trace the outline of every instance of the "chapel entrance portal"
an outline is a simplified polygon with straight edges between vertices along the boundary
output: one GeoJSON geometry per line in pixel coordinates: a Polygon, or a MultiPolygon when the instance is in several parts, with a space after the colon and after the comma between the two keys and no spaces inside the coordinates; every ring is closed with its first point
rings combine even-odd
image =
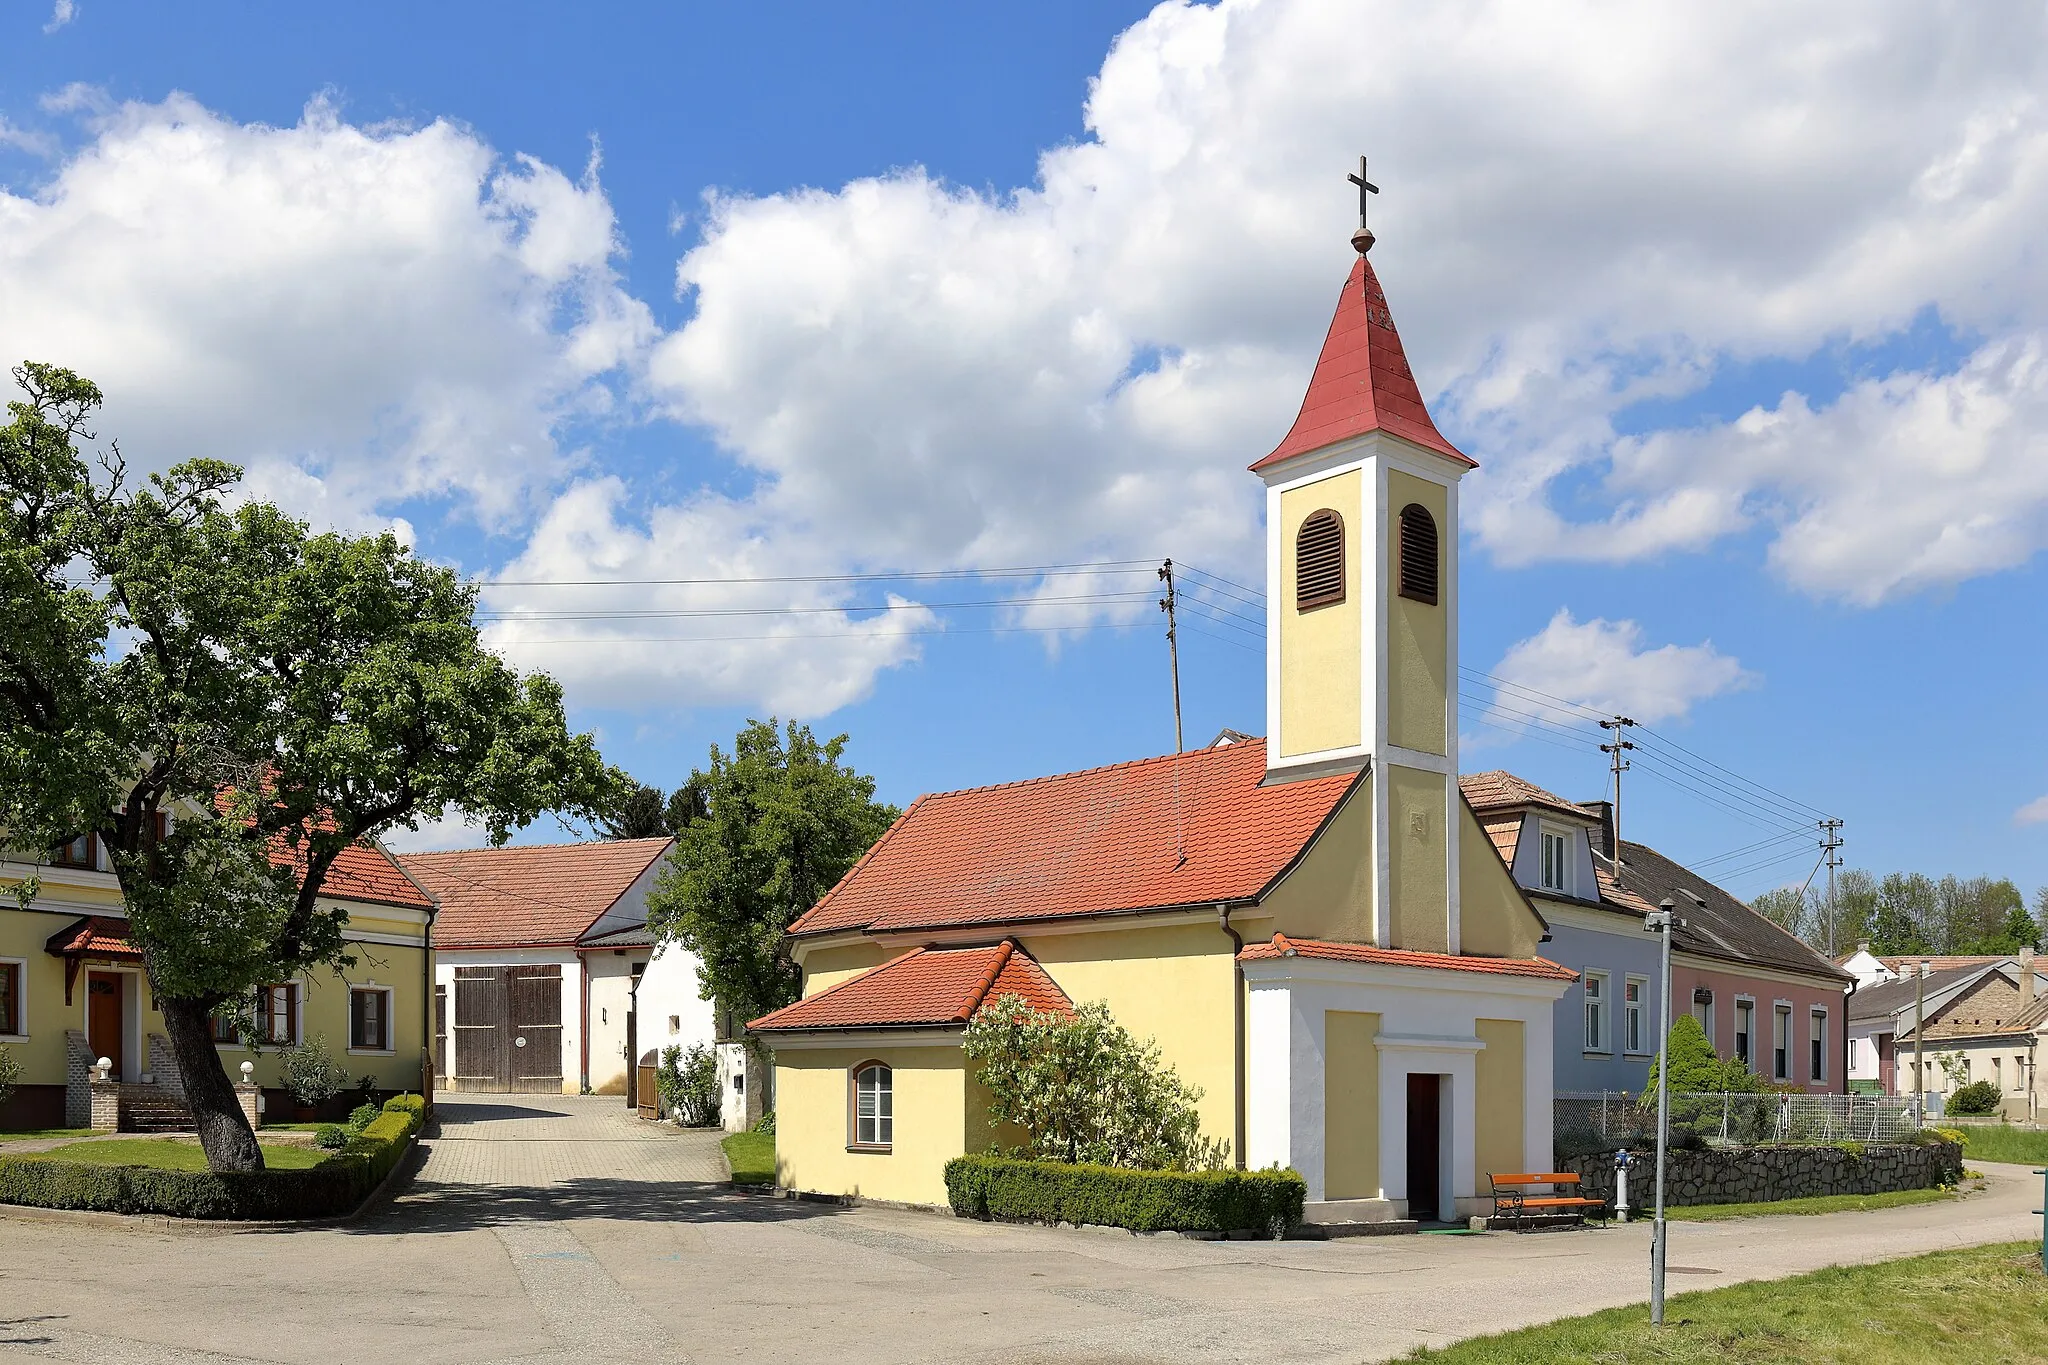
{"type": "Polygon", "coordinates": [[[1440,1207],[1441,1077],[1433,1073],[1410,1073],[1407,1077],[1407,1181],[1409,1218],[1421,1221],[1439,1221],[1444,1216],[1440,1207]]]}
{"type": "Polygon", "coordinates": [[[122,973],[88,972],[87,989],[87,1028],[88,1046],[95,1060],[105,1057],[112,1062],[111,1075],[116,1081],[126,1077],[124,997],[122,973]]]}

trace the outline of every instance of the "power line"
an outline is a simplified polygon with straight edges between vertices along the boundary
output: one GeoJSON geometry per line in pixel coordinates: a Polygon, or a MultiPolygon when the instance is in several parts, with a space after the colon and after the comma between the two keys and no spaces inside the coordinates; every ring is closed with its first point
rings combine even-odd
{"type": "Polygon", "coordinates": [[[788,583],[817,583],[948,580],[1011,577],[1066,576],[1108,572],[1138,573],[1152,571],[1155,562],[1149,560],[1125,560],[1022,566],[834,574],[739,576],[728,577],[564,580],[556,579],[495,579],[473,580],[478,587],[588,587],[689,585],[724,586],[788,583]]]}

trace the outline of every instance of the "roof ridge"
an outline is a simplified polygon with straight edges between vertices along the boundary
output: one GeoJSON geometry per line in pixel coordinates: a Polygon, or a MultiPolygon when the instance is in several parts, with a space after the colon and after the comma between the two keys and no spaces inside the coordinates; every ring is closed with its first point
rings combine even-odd
{"type": "Polygon", "coordinates": [[[594,849],[673,841],[675,836],[647,836],[629,839],[604,839],[574,840],[535,844],[510,844],[459,849],[423,850],[388,854],[395,859],[429,858],[463,856],[474,854],[496,854],[518,852],[534,852],[565,849],[594,849]]]}
{"type": "Polygon", "coordinates": [[[1175,754],[1163,754],[1127,760],[1064,772],[971,787],[927,793],[919,797],[919,801],[1013,789],[1126,768],[1135,768],[1178,760],[1194,759],[1212,755],[1230,754],[1234,751],[1251,748],[1250,744],[1234,744],[1227,746],[1202,748],[1175,754]]]}
{"type": "Polygon", "coordinates": [[[992,987],[1017,950],[1018,946],[1015,939],[1005,937],[998,946],[998,952],[989,967],[985,969],[975,989],[970,993],[963,1017],[971,1018],[985,1000],[987,993],[992,987]]]}

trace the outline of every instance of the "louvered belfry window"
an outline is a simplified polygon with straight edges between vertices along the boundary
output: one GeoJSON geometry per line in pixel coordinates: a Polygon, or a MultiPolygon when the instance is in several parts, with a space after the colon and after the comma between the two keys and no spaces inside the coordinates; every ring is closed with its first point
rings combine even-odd
{"type": "Polygon", "coordinates": [[[1418,504],[1410,504],[1401,511],[1399,521],[1400,549],[1399,572],[1399,595],[1434,606],[1439,601],[1439,547],[1436,523],[1428,510],[1418,504]]]}
{"type": "Polygon", "coordinates": [[[1342,602],[1345,598],[1344,534],[1342,518],[1332,509],[1319,509],[1306,518],[1297,534],[1296,549],[1296,576],[1297,610],[1302,611],[1342,602]]]}

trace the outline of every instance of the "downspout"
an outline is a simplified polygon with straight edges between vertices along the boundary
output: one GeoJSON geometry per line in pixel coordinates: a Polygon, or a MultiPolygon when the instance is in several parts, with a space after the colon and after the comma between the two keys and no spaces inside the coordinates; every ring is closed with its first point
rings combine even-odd
{"type": "Polygon", "coordinates": [[[1846,1098],[1851,1092],[1850,1068],[1851,1034],[1849,1019],[1852,998],[1861,983],[1852,979],[1843,997],[1843,1014],[1838,1031],[1840,1058],[1838,1075],[1842,1093],[1846,1098]]]}
{"type": "Polygon", "coordinates": [[[579,1048],[580,1062],[579,1093],[587,1095],[591,1093],[589,1078],[590,1044],[588,1022],[590,995],[590,977],[587,954],[582,949],[576,949],[576,956],[579,969],[579,1048]]]}
{"type": "Polygon", "coordinates": [[[1232,941],[1234,1109],[1233,1158],[1236,1169],[1246,1169],[1246,1095],[1244,979],[1239,955],[1243,948],[1242,938],[1230,923],[1230,906],[1220,903],[1217,907],[1218,926],[1232,941]]]}
{"type": "Polygon", "coordinates": [[[434,1025],[434,1008],[435,998],[433,932],[438,906],[430,900],[425,930],[422,959],[423,995],[422,1010],[424,1071],[420,1081],[422,1095],[432,1094],[435,1069],[440,1060],[436,1050],[434,1025]]]}

